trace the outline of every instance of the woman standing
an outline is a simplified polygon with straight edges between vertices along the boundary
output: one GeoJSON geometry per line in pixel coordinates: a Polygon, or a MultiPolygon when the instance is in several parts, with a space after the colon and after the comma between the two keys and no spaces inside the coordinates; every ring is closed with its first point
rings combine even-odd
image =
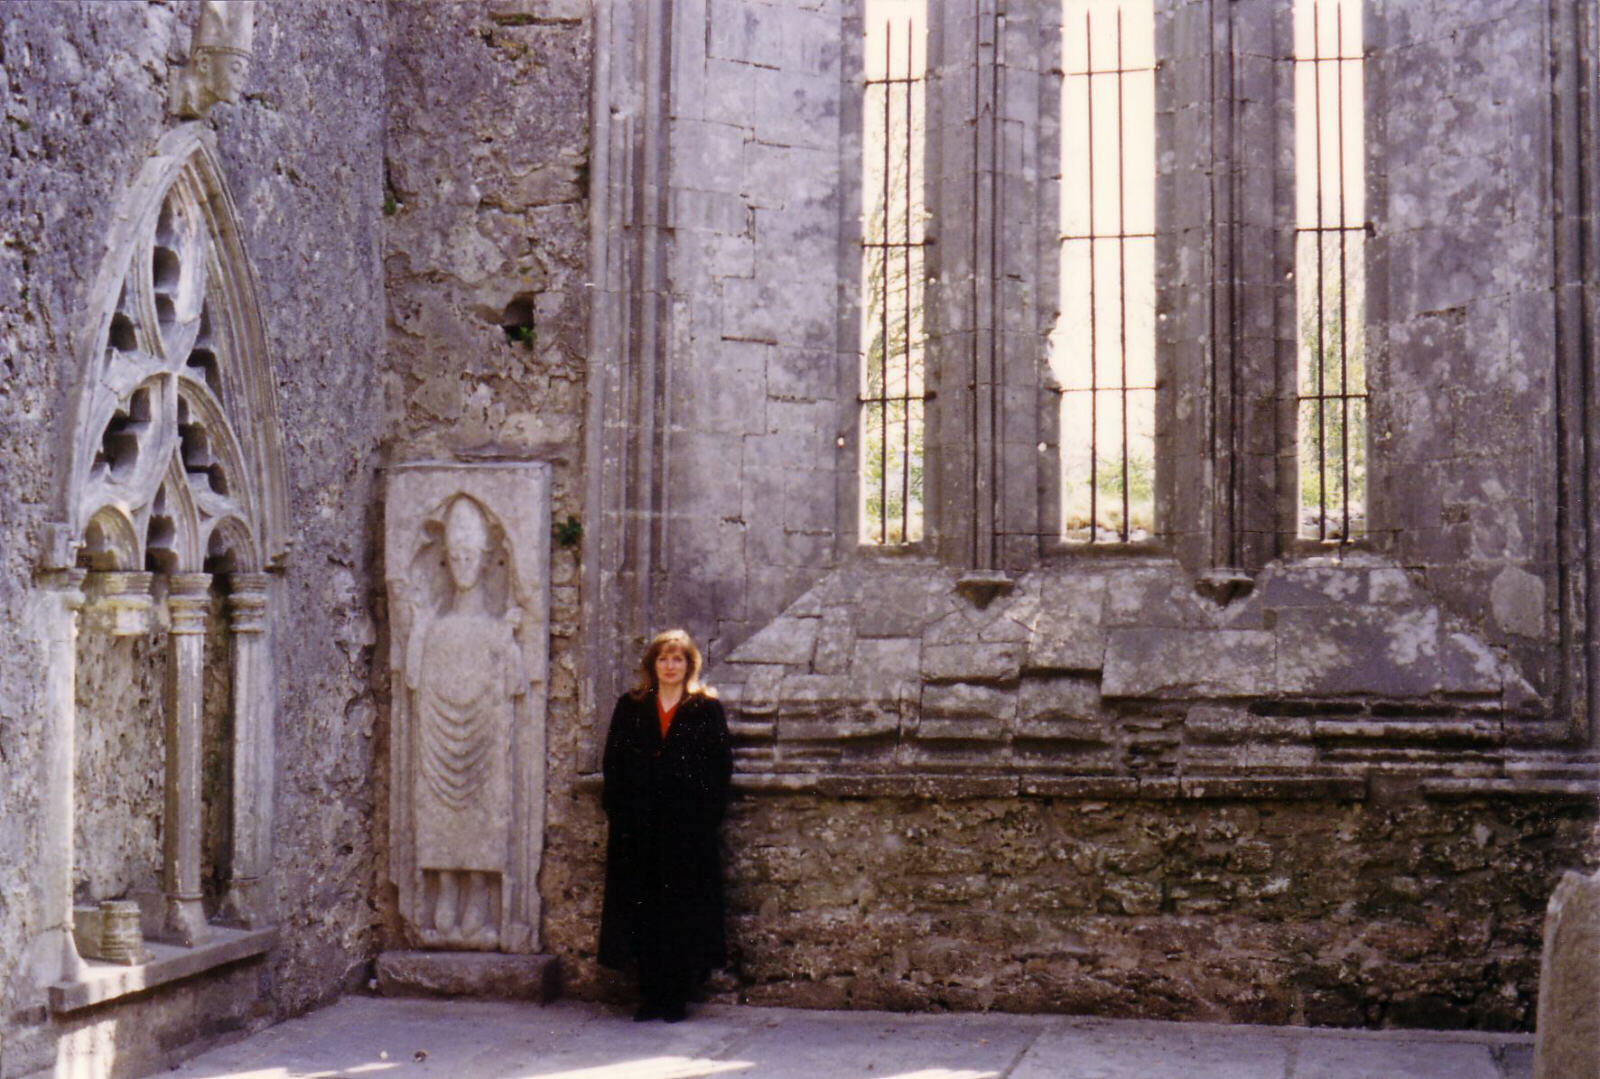
{"type": "Polygon", "coordinates": [[[616,969],[637,965],[641,1003],[634,1019],[683,1020],[688,995],[725,957],[721,874],[717,830],[725,809],[732,769],[730,741],[724,712],[713,691],[700,683],[701,655],[684,630],[670,630],[654,636],[641,659],[639,683],[618,700],[611,721],[603,761],[603,804],[610,825],[599,954],[600,963],[616,969]]]}

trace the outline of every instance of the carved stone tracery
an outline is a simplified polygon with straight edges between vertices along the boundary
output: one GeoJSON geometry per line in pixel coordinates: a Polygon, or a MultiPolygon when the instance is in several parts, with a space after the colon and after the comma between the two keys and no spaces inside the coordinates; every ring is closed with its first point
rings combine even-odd
{"type": "Polygon", "coordinates": [[[219,785],[232,798],[231,879],[222,898],[222,917],[250,928],[270,921],[263,880],[270,867],[273,686],[270,637],[274,569],[284,553],[285,498],[274,389],[249,263],[239,243],[235,212],[207,131],[190,123],[167,134],[140,171],[120,210],[88,302],[93,319],[79,341],[79,372],[59,523],[43,539],[41,586],[61,581],[63,601],[50,607],[53,672],[46,751],[60,804],[47,820],[40,885],[50,924],[33,949],[33,971],[43,982],[72,983],[85,970],[73,947],[74,642],[81,630],[123,637],[150,633],[153,624],[168,626],[163,742],[166,747],[161,910],[150,912],[167,941],[196,946],[210,935],[202,894],[202,698],[207,664],[227,663],[233,720],[232,775],[219,785]],[[232,615],[232,655],[206,655],[206,621],[217,591],[227,594],[232,615]]]}

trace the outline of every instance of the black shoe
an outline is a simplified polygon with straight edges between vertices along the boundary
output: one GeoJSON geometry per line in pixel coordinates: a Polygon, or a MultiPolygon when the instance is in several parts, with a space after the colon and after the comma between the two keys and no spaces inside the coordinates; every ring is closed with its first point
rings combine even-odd
{"type": "Polygon", "coordinates": [[[684,1021],[687,1016],[685,1003],[680,1002],[670,1002],[663,1006],[659,1016],[667,1023],[676,1023],[684,1021]]]}
{"type": "Polygon", "coordinates": [[[641,1002],[633,1016],[634,1022],[643,1022],[665,1017],[665,1011],[662,1005],[653,1001],[641,1002]]]}

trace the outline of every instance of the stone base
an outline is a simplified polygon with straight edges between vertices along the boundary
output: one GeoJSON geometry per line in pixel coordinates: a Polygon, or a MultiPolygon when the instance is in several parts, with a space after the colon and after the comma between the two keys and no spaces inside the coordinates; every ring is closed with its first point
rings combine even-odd
{"type": "Polygon", "coordinates": [[[378,991],[386,996],[464,996],[500,999],[522,999],[548,1003],[559,995],[559,968],[555,956],[455,951],[391,951],[380,954],[377,964],[378,991]]]}

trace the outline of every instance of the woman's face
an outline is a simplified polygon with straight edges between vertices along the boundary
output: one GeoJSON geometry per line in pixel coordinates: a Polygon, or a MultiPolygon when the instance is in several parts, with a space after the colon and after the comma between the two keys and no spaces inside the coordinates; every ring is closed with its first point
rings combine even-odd
{"type": "Polygon", "coordinates": [[[668,646],[657,655],[654,665],[657,682],[661,688],[681,688],[689,671],[687,656],[679,649],[668,646]]]}

